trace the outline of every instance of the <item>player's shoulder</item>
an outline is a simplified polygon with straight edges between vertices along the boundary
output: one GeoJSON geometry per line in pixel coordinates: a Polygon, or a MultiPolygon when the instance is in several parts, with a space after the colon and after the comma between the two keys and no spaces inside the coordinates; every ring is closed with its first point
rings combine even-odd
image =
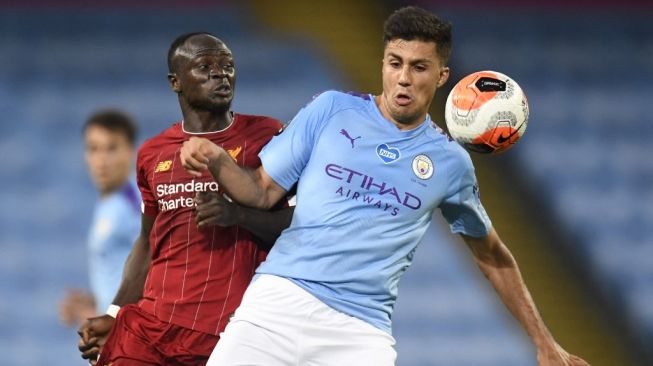
{"type": "Polygon", "coordinates": [[[371,96],[368,94],[364,94],[350,91],[346,92],[332,89],[324,91],[315,95],[311,103],[319,104],[331,107],[331,109],[336,109],[361,106],[367,103],[371,100],[371,96]]]}
{"type": "MultiPolygon", "coordinates": [[[[318,124],[327,123],[333,116],[342,111],[350,109],[366,109],[365,102],[369,103],[370,97],[360,94],[352,93],[348,93],[336,90],[328,90],[315,95],[312,99],[302,108],[293,121],[298,120],[309,121],[318,124]]],[[[306,127],[311,124],[305,124],[306,127]]]]}
{"type": "Polygon", "coordinates": [[[275,118],[267,116],[236,113],[241,122],[248,126],[254,126],[257,128],[269,128],[275,130],[279,130],[284,125],[281,121],[275,118]]]}
{"type": "Polygon", "coordinates": [[[170,139],[173,139],[182,137],[182,133],[183,131],[180,122],[176,122],[169,127],[160,132],[156,135],[152,137],[145,140],[139,149],[139,153],[148,151],[153,149],[157,149],[160,145],[164,144],[169,143],[170,139]]]}
{"type": "Polygon", "coordinates": [[[429,125],[425,134],[430,142],[427,142],[433,145],[438,151],[441,154],[447,159],[456,161],[462,168],[467,169],[473,168],[472,160],[468,152],[459,144],[445,131],[438,126],[433,121],[429,121],[429,125]]]}
{"type": "Polygon", "coordinates": [[[123,186],[119,192],[123,202],[126,206],[130,208],[132,213],[140,213],[140,207],[141,197],[140,192],[138,188],[137,182],[131,177],[123,186]]]}
{"type": "Polygon", "coordinates": [[[182,127],[180,122],[176,122],[171,126],[165,129],[156,135],[144,141],[139,148],[137,154],[137,164],[151,159],[155,159],[159,156],[163,149],[169,149],[174,143],[183,141],[184,140],[182,127]]]}
{"type": "Polygon", "coordinates": [[[116,221],[123,221],[126,219],[132,220],[135,215],[140,214],[140,206],[141,198],[135,181],[131,177],[130,180],[124,183],[123,186],[115,191],[106,198],[100,201],[98,204],[103,217],[116,221]]]}

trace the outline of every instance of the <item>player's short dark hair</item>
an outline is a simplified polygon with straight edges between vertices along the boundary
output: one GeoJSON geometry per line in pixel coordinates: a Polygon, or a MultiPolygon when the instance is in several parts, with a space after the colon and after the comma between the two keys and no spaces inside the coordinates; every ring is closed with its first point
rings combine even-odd
{"type": "Polygon", "coordinates": [[[171,44],[168,51],[167,57],[168,71],[171,73],[175,73],[177,65],[174,64],[174,56],[177,50],[190,38],[199,35],[206,35],[211,36],[217,38],[216,36],[208,32],[199,31],[197,32],[192,32],[183,34],[177,37],[171,44]]]}
{"type": "Polygon", "coordinates": [[[447,63],[451,52],[452,44],[452,27],[450,23],[441,19],[436,15],[421,8],[413,6],[407,6],[399,9],[392,13],[387,19],[384,24],[384,45],[393,40],[400,39],[409,41],[416,40],[435,43],[438,55],[445,66],[447,63]]]}
{"type": "Polygon", "coordinates": [[[98,126],[113,132],[117,132],[123,134],[131,145],[134,146],[136,142],[137,133],[137,129],[136,125],[131,117],[125,113],[121,111],[113,109],[106,109],[108,110],[103,110],[93,113],[87,120],[82,131],[85,132],[90,126],[98,126]]]}

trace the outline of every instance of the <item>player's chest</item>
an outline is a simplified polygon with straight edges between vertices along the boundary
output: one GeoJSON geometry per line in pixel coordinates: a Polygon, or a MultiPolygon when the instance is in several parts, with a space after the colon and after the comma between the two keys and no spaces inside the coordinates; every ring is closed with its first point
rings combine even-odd
{"type": "MultiPolygon", "coordinates": [[[[179,193],[179,191],[190,190],[217,190],[217,185],[208,171],[206,171],[199,177],[193,176],[184,169],[180,157],[181,142],[162,150],[152,155],[152,159],[149,160],[145,169],[148,173],[147,178],[150,185],[159,197],[164,190],[166,195],[179,193]],[[190,187],[195,184],[197,187],[190,187]],[[201,184],[202,189],[198,188],[201,184]],[[186,187],[187,189],[179,187],[186,187]]],[[[249,146],[245,140],[239,142],[224,143],[220,142],[216,143],[225,149],[230,156],[239,166],[251,168],[256,168],[261,164],[258,155],[259,150],[249,146]]]]}
{"type": "Polygon", "coordinates": [[[311,163],[316,174],[321,175],[322,181],[346,192],[350,190],[367,195],[386,196],[402,204],[424,207],[430,207],[437,204],[446,194],[448,183],[446,164],[439,163],[438,150],[423,140],[389,135],[369,128],[359,127],[350,125],[325,130],[321,133],[333,135],[331,139],[320,138],[315,148],[315,156],[321,157],[311,163]]]}

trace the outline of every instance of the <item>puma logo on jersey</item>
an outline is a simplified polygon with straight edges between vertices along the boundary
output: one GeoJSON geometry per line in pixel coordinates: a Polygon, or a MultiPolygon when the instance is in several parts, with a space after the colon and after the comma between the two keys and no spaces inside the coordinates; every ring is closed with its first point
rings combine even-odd
{"type": "Polygon", "coordinates": [[[238,156],[242,149],[242,147],[240,146],[236,147],[238,148],[227,150],[228,154],[235,160],[237,160],[237,156],[238,156]]]}
{"type": "Polygon", "coordinates": [[[361,136],[358,136],[354,138],[352,138],[347,130],[341,128],[340,133],[341,134],[347,138],[350,141],[352,149],[355,147],[354,144],[357,139],[361,138],[361,136]]]}
{"type": "Polygon", "coordinates": [[[165,160],[167,161],[162,161],[157,164],[155,169],[155,173],[169,171],[172,166],[172,160],[165,160]]]}

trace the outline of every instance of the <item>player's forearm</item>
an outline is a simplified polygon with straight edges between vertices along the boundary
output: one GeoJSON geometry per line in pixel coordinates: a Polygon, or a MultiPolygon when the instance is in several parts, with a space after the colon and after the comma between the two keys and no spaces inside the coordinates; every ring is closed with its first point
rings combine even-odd
{"type": "Polygon", "coordinates": [[[486,253],[476,253],[476,262],[483,273],[491,283],[508,309],[522,325],[530,336],[538,349],[549,347],[553,347],[555,343],[551,335],[543,321],[525,284],[521,275],[517,264],[514,258],[508,249],[503,243],[499,243],[486,253]]]}
{"type": "Polygon", "coordinates": [[[142,298],[143,290],[149,267],[150,262],[149,247],[149,241],[141,236],[134,245],[125,263],[121,283],[118,291],[112,303],[119,306],[135,303],[142,298]]]}
{"type": "Polygon", "coordinates": [[[239,206],[238,225],[244,228],[261,240],[267,245],[272,246],[283,230],[289,226],[294,212],[294,207],[285,208],[275,211],[265,211],[239,206]]]}
{"type": "Polygon", "coordinates": [[[208,165],[209,170],[211,174],[228,196],[238,203],[247,206],[266,210],[272,207],[276,202],[271,202],[266,191],[256,170],[239,167],[232,158],[222,149],[220,155],[208,165]]]}

